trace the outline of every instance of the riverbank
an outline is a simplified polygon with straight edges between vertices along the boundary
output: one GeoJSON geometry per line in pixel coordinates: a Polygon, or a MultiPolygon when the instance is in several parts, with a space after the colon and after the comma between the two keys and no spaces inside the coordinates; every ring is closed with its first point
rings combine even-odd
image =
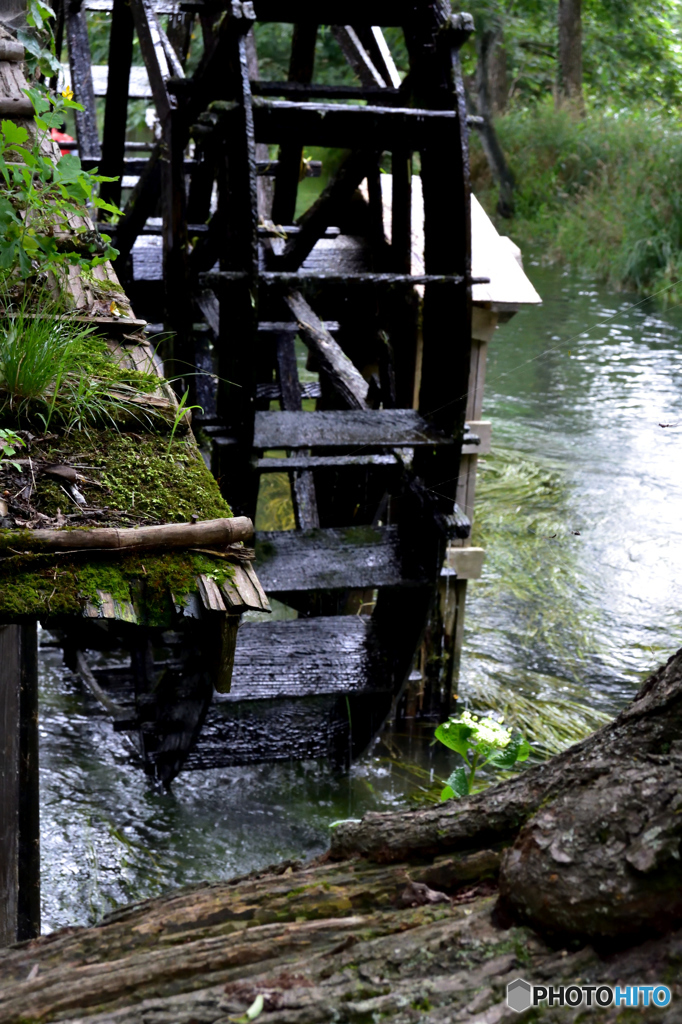
{"type": "MultiPolygon", "coordinates": [[[[497,119],[496,127],[502,147],[517,180],[516,213],[510,221],[495,217],[499,231],[510,236],[527,252],[531,250],[549,260],[568,264],[615,288],[635,290],[642,294],[659,293],[660,302],[669,306],[682,300],[682,204],[676,187],[682,170],[682,131],[677,120],[659,110],[633,113],[628,111],[590,112],[580,121],[546,103],[529,110],[515,110],[497,119]]],[[[498,195],[475,132],[472,142],[472,185],[488,213],[494,215],[498,195]]]]}

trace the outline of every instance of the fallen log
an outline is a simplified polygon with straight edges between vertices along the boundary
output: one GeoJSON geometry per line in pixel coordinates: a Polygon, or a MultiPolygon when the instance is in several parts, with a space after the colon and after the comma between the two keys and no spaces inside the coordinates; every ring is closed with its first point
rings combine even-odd
{"type": "MultiPolygon", "coordinates": [[[[335,1020],[345,1024],[389,1020],[394,1024],[496,1024],[519,1019],[506,1002],[506,986],[520,978],[534,986],[669,984],[674,1002],[665,1016],[649,1001],[634,1011],[639,1019],[678,1024],[676,1002],[682,994],[682,929],[640,942],[642,930],[671,927],[679,915],[680,719],[682,712],[682,651],[650,678],[630,706],[611,724],[548,763],[476,797],[417,812],[367,816],[360,825],[341,825],[333,841],[333,855],[306,867],[291,862],[229,882],[206,884],[121,909],[93,928],[67,929],[0,952],[0,1024],[57,1020],[69,1024],[225,1024],[251,1008],[268,1024],[315,1024],[335,1020]],[[590,930],[602,951],[584,942],[590,930]],[[493,892],[499,871],[501,901],[493,892]]],[[[557,1024],[568,1019],[562,1005],[543,1005],[532,1019],[557,1024]]],[[[590,1020],[604,1024],[620,1019],[617,1005],[591,1005],[590,1020]]]]}
{"type": "Polygon", "coordinates": [[[631,941],[646,934],[663,933],[682,919],[682,873],[680,869],[680,842],[682,835],[682,650],[646,682],[631,704],[609,725],[545,763],[524,771],[518,778],[477,795],[415,812],[365,815],[361,823],[340,825],[332,838],[331,857],[340,858],[358,854],[380,863],[490,847],[507,847],[500,864],[501,907],[511,917],[560,936],[586,936],[598,941],[616,937],[631,941]]]}
{"type": "Polygon", "coordinates": [[[120,529],[111,527],[86,529],[75,529],[2,531],[2,550],[16,555],[18,548],[32,552],[117,550],[131,552],[223,546],[239,541],[247,541],[253,537],[253,523],[247,516],[209,520],[195,523],[183,523],[120,529]]]}

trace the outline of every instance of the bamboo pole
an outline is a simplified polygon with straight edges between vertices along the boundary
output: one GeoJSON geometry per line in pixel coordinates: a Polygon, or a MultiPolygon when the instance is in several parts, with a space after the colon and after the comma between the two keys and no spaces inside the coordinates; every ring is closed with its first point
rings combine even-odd
{"type": "Polygon", "coordinates": [[[170,524],[135,528],[107,528],[43,530],[3,532],[4,548],[13,554],[29,545],[31,551],[120,550],[133,552],[157,549],[178,549],[230,544],[239,541],[247,541],[253,537],[253,525],[251,520],[245,517],[234,517],[191,523],[170,524]]]}

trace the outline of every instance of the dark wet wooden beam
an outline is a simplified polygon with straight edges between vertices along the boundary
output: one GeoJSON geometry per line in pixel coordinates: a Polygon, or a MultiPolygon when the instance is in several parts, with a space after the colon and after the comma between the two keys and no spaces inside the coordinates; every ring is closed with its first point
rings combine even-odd
{"type": "Polygon", "coordinates": [[[418,412],[408,409],[376,410],[354,410],[319,411],[314,414],[276,411],[256,413],[255,422],[254,448],[263,450],[315,448],[320,447],[349,448],[378,448],[454,446],[454,439],[436,432],[418,412]]]}
{"type": "Polygon", "coordinates": [[[284,300],[297,322],[299,336],[314,355],[321,371],[346,406],[358,409],[367,409],[367,398],[369,386],[359,371],[332,336],[310,306],[299,292],[291,292],[284,300]]]}
{"type": "Polygon", "coordinates": [[[300,591],[395,586],[406,582],[402,568],[397,526],[375,528],[364,526],[310,531],[286,531],[258,534],[256,544],[259,580],[269,593],[300,591]]]}
{"type": "Polygon", "coordinates": [[[254,95],[268,97],[280,97],[291,100],[330,99],[343,99],[380,101],[382,105],[403,105],[406,96],[400,89],[377,86],[363,86],[331,85],[313,82],[309,84],[289,81],[263,81],[251,84],[254,95]]]}
{"type": "Polygon", "coordinates": [[[161,168],[160,164],[161,144],[156,143],[144,169],[124,209],[124,215],[116,225],[116,246],[120,252],[117,267],[128,257],[137,238],[144,228],[148,218],[156,213],[161,183],[161,168]]]}
{"type": "Polygon", "coordinates": [[[109,70],[104,120],[104,124],[100,170],[103,175],[118,177],[119,181],[103,182],[100,187],[100,196],[108,202],[119,205],[121,200],[121,178],[125,172],[125,142],[127,119],[129,79],[133,52],[134,24],[130,6],[127,0],[115,0],[112,13],[109,50],[109,70]]]}
{"type": "Polygon", "coordinates": [[[273,100],[254,96],[254,113],[257,138],[269,144],[297,139],[309,145],[355,148],[390,149],[397,139],[416,150],[429,141],[434,143],[448,132],[449,123],[454,124],[457,116],[454,110],[448,110],[307,103],[303,106],[289,100],[273,100]]]}
{"type": "Polygon", "coordinates": [[[83,105],[84,110],[74,110],[79,152],[81,157],[97,160],[101,159],[101,150],[97,123],[95,97],[91,71],[91,59],[85,12],[73,6],[67,6],[66,29],[72,83],[76,101],[83,105]]]}
{"type": "MultiPolygon", "coordinates": [[[[279,151],[279,166],[272,208],[272,219],[277,223],[291,223],[294,219],[303,151],[300,139],[295,138],[291,140],[282,140],[279,151]]],[[[294,25],[289,70],[289,82],[303,84],[311,82],[313,74],[317,33],[317,25],[294,25]]]]}
{"type": "MultiPolygon", "coordinates": [[[[299,380],[293,332],[283,332],[277,335],[276,359],[281,409],[285,411],[302,411],[301,387],[299,380]]],[[[313,473],[308,469],[291,471],[289,475],[296,525],[298,530],[319,527],[320,523],[313,473]]]]}
{"type": "MultiPolygon", "coordinates": [[[[327,0],[324,7],[324,21],[326,25],[366,25],[401,26],[415,17],[415,5],[413,0],[344,0],[327,0]]],[[[257,21],[294,23],[319,21],[320,13],[315,4],[303,4],[294,0],[254,0],[253,5],[257,21]]],[[[435,0],[427,9],[426,14],[445,22],[449,16],[451,9],[449,0],[435,0]]]]}
{"type": "Polygon", "coordinates": [[[40,931],[39,769],[38,746],[37,636],[35,623],[0,627],[0,947],[35,937],[40,931]]]}

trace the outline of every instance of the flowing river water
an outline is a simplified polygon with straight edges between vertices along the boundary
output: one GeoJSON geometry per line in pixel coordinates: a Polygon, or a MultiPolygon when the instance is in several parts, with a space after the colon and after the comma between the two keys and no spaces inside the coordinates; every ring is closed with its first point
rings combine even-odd
{"type": "MultiPolygon", "coordinates": [[[[601,724],[632,696],[643,677],[680,646],[682,639],[682,308],[663,311],[653,304],[603,290],[563,271],[530,265],[527,269],[544,300],[543,308],[523,311],[499,330],[491,346],[483,417],[493,420],[494,450],[481,464],[475,539],[489,552],[482,580],[469,584],[466,633],[459,694],[466,707],[501,710],[529,736],[538,752],[550,752],[601,724]]],[[[432,726],[405,734],[386,732],[362,761],[341,778],[317,762],[181,774],[169,795],[150,790],[141,772],[130,764],[124,738],[114,732],[94,700],[62,665],[60,652],[46,646],[41,652],[41,815],[43,930],[93,922],[119,904],[199,880],[225,878],[289,857],[303,859],[325,849],[333,820],[360,816],[365,810],[405,807],[449,773],[448,751],[431,745],[432,726]]]]}

